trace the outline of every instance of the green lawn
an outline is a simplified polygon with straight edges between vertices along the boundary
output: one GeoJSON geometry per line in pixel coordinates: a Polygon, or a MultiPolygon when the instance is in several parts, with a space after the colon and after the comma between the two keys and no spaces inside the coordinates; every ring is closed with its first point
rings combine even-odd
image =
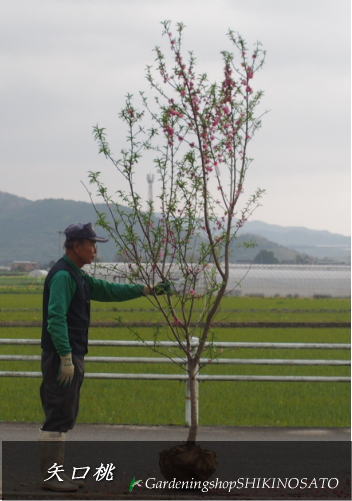
{"type": "MultiPolygon", "coordinates": [[[[350,426],[350,385],[345,383],[227,382],[200,382],[200,425],[270,426],[313,426],[317,427],[350,426]]],[[[176,381],[150,381],[94,380],[86,378],[83,386],[79,422],[122,424],[184,424],[185,383],[176,381]]],[[[346,299],[265,298],[227,297],[223,302],[217,321],[246,321],[349,322],[350,301],[346,299]]],[[[260,328],[215,328],[213,334],[215,341],[290,342],[349,342],[349,329],[332,328],[260,328]]],[[[40,379],[18,378],[2,378],[0,387],[1,419],[5,421],[23,421],[40,422],[43,418],[39,400],[40,379]]],[[[11,293],[9,282],[0,297],[0,321],[41,321],[41,294],[28,293],[29,283],[16,284],[16,293],[11,293]],[[21,287],[27,289],[21,294],[21,287]]],[[[337,375],[347,376],[350,372],[348,367],[236,365],[208,366],[202,369],[203,374],[337,375]]],[[[92,320],[116,321],[119,317],[124,321],[158,321],[161,317],[145,297],[131,302],[117,303],[92,303],[92,320]]],[[[286,358],[349,359],[349,352],[341,350],[232,349],[215,352],[216,356],[222,358],[286,358]]],[[[171,364],[111,364],[86,362],[86,372],[136,372],[179,373],[183,370],[171,364]]],[[[149,349],[125,347],[91,347],[88,355],[131,356],[158,356],[149,349]]],[[[90,339],[136,339],[128,328],[108,328],[91,328],[90,339]]],[[[0,327],[0,338],[40,338],[40,328],[0,327]]],[[[1,346],[1,354],[40,354],[39,346],[20,345],[16,346],[1,346]]],[[[39,362],[4,362],[0,363],[0,370],[40,370],[39,362]]],[[[144,339],[153,339],[153,328],[138,328],[138,335],[144,339]]],[[[160,330],[160,339],[169,339],[165,328],[160,330]]],[[[167,354],[181,354],[173,348],[167,354]]]]}
{"type": "MultiPolygon", "coordinates": [[[[230,322],[272,321],[283,322],[350,322],[350,299],[328,298],[313,299],[309,298],[280,298],[242,297],[225,297],[215,321],[230,322]]],[[[115,322],[120,320],[124,322],[139,321],[153,322],[163,320],[162,316],[146,297],[131,301],[116,303],[109,303],[92,301],[92,321],[108,321],[115,322]]],[[[41,321],[42,294],[16,293],[9,293],[8,288],[6,294],[0,294],[0,321],[41,321]]],[[[199,312],[201,302],[194,308],[199,312]]]]}

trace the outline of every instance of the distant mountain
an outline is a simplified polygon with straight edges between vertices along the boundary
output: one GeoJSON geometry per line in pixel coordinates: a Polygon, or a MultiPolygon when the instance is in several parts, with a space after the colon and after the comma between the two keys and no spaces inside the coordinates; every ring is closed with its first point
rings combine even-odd
{"type": "Polygon", "coordinates": [[[263,237],[269,240],[299,252],[319,258],[327,258],[348,263],[350,262],[351,237],[325,231],[308,229],[304,227],[287,227],[265,223],[258,221],[248,221],[242,231],[243,234],[249,232],[263,237]]]}
{"type": "Polygon", "coordinates": [[[254,261],[254,260],[259,252],[264,250],[272,252],[274,257],[280,263],[294,263],[292,264],[314,263],[314,258],[300,253],[294,250],[278,244],[263,237],[252,233],[241,233],[237,239],[233,241],[232,248],[232,255],[234,258],[235,262],[245,262],[254,261]],[[253,247],[247,245],[253,243],[253,247]]]}
{"type": "MultiPolygon", "coordinates": [[[[91,203],[60,199],[47,199],[23,203],[23,199],[12,196],[9,199],[8,194],[0,192],[0,233],[1,237],[0,252],[0,262],[7,263],[17,260],[33,260],[42,264],[46,264],[62,255],[64,238],[62,232],[70,224],[74,222],[96,221],[96,215],[91,203]],[[15,198],[18,198],[18,204],[15,203],[15,198]],[[10,201],[9,206],[6,202],[10,201]]],[[[111,242],[105,246],[104,258],[111,260],[114,255],[114,248],[111,242]]]]}
{"type": "Polygon", "coordinates": [[[5,211],[12,211],[17,209],[21,209],[31,204],[32,202],[28,199],[0,191],[0,216],[5,211]]]}
{"type": "MultiPolygon", "coordinates": [[[[63,252],[62,246],[64,240],[62,232],[70,223],[96,221],[96,212],[90,203],[61,199],[46,199],[33,201],[0,191],[0,264],[8,264],[15,260],[31,260],[39,262],[43,266],[58,258],[63,252]]],[[[281,227],[256,221],[247,223],[238,239],[234,241],[232,248],[232,262],[252,261],[261,250],[271,251],[280,262],[312,262],[312,258],[305,257],[306,252],[303,248],[299,251],[295,247],[305,243],[313,246],[328,242],[332,245],[347,245],[348,237],[301,228],[281,227]],[[247,248],[247,241],[256,241],[256,246],[247,248]],[[321,234],[327,234],[331,240],[324,240],[321,234]],[[297,235],[296,242],[293,235],[297,235]]],[[[99,257],[104,261],[114,261],[116,256],[115,248],[112,241],[98,246],[99,257]]],[[[103,209],[104,205],[98,205],[98,209],[103,209]]],[[[98,233],[105,234],[100,229],[98,233]]]]}

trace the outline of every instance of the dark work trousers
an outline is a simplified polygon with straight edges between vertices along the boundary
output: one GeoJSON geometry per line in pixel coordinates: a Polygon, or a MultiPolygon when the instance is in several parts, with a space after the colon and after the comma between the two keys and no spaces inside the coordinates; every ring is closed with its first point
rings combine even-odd
{"type": "Polygon", "coordinates": [[[44,431],[49,431],[66,432],[74,427],[78,413],[79,407],[80,390],[84,376],[84,357],[72,354],[73,363],[75,367],[73,380],[70,384],[66,385],[59,384],[57,380],[60,363],[60,358],[57,353],[43,351],[41,365],[43,378],[40,390],[41,401],[45,415],[45,421],[41,429],[44,431]]]}

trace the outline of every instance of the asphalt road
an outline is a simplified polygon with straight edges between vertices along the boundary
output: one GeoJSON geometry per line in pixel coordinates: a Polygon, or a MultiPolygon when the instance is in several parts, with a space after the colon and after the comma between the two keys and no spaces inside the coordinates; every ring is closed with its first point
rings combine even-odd
{"type": "MultiPolygon", "coordinates": [[[[315,440],[322,441],[326,440],[333,441],[350,440],[350,428],[301,428],[249,427],[227,427],[199,427],[198,441],[266,441],[315,440]]],[[[187,434],[187,428],[182,426],[129,426],[121,425],[79,424],[67,434],[67,440],[78,441],[153,441],[185,441],[187,434]]],[[[25,441],[38,439],[40,423],[16,423],[0,422],[0,436],[2,441],[25,441]]]]}

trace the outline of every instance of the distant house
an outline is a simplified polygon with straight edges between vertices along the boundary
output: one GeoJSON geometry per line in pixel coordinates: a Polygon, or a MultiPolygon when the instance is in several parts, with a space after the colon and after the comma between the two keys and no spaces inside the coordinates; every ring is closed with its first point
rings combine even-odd
{"type": "Polygon", "coordinates": [[[11,271],[18,271],[29,272],[35,269],[39,268],[39,266],[37,262],[27,261],[13,261],[11,265],[11,271]]]}
{"type": "Polygon", "coordinates": [[[40,269],[35,269],[28,273],[28,277],[29,276],[33,278],[44,278],[48,275],[48,271],[40,269]]]}

